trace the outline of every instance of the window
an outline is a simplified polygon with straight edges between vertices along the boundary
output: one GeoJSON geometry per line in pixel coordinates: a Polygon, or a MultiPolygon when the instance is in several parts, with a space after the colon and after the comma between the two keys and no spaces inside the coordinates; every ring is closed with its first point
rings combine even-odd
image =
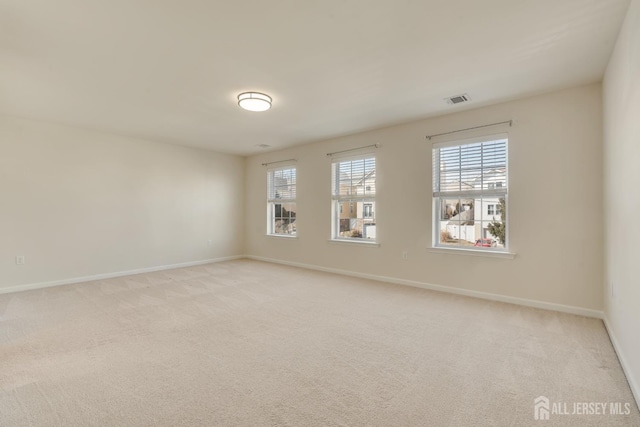
{"type": "Polygon", "coordinates": [[[370,154],[360,157],[347,159],[336,159],[332,164],[332,200],[333,204],[332,211],[332,238],[358,241],[375,241],[376,237],[375,206],[376,184],[376,161],[374,156],[370,154]]]}
{"type": "Polygon", "coordinates": [[[487,137],[433,145],[433,172],[434,246],[439,247],[476,249],[481,250],[507,250],[507,211],[506,206],[508,193],[507,172],[507,153],[508,139],[506,135],[495,135],[487,137]]]}
{"type": "Polygon", "coordinates": [[[267,208],[267,234],[272,235],[288,235],[292,236],[296,235],[296,167],[286,167],[268,171],[267,208]]]}
{"type": "Polygon", "coordinates": [[[364,209],[363,214],[364,218],[373,218],[373,205],[370,203],[365,203],[364,205],[364,209]]]}

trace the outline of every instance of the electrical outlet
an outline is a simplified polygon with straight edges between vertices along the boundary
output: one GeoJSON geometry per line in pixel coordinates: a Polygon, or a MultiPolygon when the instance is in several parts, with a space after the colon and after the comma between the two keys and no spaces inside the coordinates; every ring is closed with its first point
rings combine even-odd
{"type": "Polygon", "coordinates": [[[402,252],[402,259],[404,260],[408,260],[408,250],[407,252],[406,250],[402,252]]]}
{"type": "Polygon", "coordinates": [[[16,256],[16,265],[25,265],[25,256],[16,256]]]}
{"type": "Polygon", "coordinates": [[[212,239],[209,239],[208,241],[208,245],[211,246],[212,246],[213,242],[212,239]]]}

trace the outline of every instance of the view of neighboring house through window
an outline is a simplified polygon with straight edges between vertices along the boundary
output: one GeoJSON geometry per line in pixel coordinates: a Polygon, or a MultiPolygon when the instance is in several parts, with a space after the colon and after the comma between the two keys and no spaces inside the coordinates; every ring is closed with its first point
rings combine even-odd
{"type": "Polygon", "coordinates": [[[296,235],[296,168],[291,166],[283,168],[268,170],[268,185],[267,192],[268,196],[267,208],[268,212],[267,217],[267,234],[274,235],[287,235],[292,236],[296,235]]]}
{"type": "Polygon", "coordinates": [[[433,165],[434,241],[434,246],[487,250],[507,250],[507,211],[506,207],[508,194],[507,173],[507,151],[508,139],[506,135],[495,135],[488,137],[433,145],[433,165]]]}
{"type": "Polygon", "coordinates": [[[376,191],[376,160],[372,154],[359,157],[346,159],[335,159],[332,164],[332,198],[333,202],[332,239],[341,239],[375,241],[376,237],[375,201],[376,191]]]}

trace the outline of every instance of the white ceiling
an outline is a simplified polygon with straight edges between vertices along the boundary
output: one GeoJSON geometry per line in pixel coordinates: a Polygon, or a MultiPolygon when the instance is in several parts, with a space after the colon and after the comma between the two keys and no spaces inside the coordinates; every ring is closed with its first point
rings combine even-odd
{"type": "Polygon", "coordinates": [[[245,155],[262,151],[257,144],[268,144],[276,149],[474,107],[532,94],[601,80],[629,0],[232,0],[0,0],[0,113],[245,155]],[[265,113],[250,113],[237,107],[236,94],[248,90],[262,91],[274,97],[273,108],[265,113]],[[468,92],[473,102],[457,106],[447,105],[442,98],[468,92]]]}

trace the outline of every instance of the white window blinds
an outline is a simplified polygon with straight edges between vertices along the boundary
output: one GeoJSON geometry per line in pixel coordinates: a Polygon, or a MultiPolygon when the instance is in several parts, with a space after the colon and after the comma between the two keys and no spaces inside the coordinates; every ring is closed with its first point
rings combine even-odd
{"type": "Polygon", "coordinates": [[[268,173],[268,202],[280,201],[284,202],[291,201],[295,201],[296,197],[296,167],[286,167],[288,168],[283,168],[271,170],[268,173]]]}
{"type": "Polygon", "coordinates": [[[345,199],[370,198],[375,197],[376,191],[376,161],[374,156],[370,155],[365,157],[346,160],[337,160],[332,163],[332,194],[334,199],[345,199]]]}
{"type": "Polygon", "coordinates": [[[434,144],[433,153],[433,197],[454,196],[471,196],[477,194],[501,196],[507,194],[507,136],[495,136],[489,140],[452,145],[444,144],[440,146],[434,144]]]}

